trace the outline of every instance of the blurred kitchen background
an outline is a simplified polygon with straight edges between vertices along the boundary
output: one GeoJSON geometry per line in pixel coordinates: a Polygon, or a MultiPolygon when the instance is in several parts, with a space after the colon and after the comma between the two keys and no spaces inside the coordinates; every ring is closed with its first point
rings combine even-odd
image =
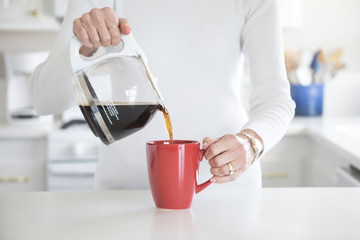
{"type": "MultiPolygon", "coordinates": [[[[264,187],[307,187],[326,186],[333,187],[360,186],[360,27],[360,0],[280,0],[280,10],[283,29],[283,37],[287,63],[288,76],[292,85],[292,94],[302,112],[298,112],[285,137],[277,146],[262,159],[263,181],[264,187]]],[[[0,192],[13,191],[41,191],[86,190],[93,189],[93,180],[100,141],[94,137],[84,122],[80,112],[76,107],[58,116],[38,116],[32,107],[31,98],[28,88],[30,76],[35,67],[45,59],[58,30],[66,10],[68,0],[0,0],[0,192]]],[[[242,82],[242,90],[246,99],[248,89],[248,78],[245,70],[242,82]]]]}

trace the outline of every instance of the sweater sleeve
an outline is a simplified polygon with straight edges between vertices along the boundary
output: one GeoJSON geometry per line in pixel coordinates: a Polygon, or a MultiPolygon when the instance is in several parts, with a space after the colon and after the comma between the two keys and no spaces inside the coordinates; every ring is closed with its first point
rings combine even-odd
{"type": "Polygon", "coordinates": [[[290,96],[290,89],[285,68],[281,29],[278,14],[278,6],[276,0],[250,0],[244,3],[244,10],[245,22],[241,38],[241,45],[245,58],[248,62],[251,88],[249,98],[249,119],[242,129],[252,129],[263,139],[265,152],[271,149],[284,135],[294,115],[294,111],[295,105],[290,96]]]}
{"type": "Polygon", "coordinates": [[[54,42],[47,59],[35,69],[30,79],[30,83],[32,94],[32,98],[33,104],[37,112],[41,115],[61,113],[74,105],[74,96],[72,90],[72,71],[69,56],[69,43],[73,35],[72,29],[74,19],[81,17],[84,13],[88,12],[93,8],[99,8],[107,6],[113,7],[113,1],[105,0],[90,0],[86,1],[80,0],[71,0],[69,3],[67,12],[60,29],[54,42]]]}

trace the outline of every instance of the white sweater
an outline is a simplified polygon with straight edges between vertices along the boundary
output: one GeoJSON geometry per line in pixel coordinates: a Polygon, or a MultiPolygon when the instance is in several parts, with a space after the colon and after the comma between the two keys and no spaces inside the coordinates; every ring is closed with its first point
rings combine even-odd
{"type": "MultiPolygon", "coordinates": [[[[71,86],[72,71],[70,66],[68,44],[72,34],[72,21],[94,7],[99,8],[106,6],[114,7],[120,17],[127,17],[132,24],[134,36],[147,56],[150,68],[159,80],[158,85],[171,116],[175,139],[188,139],[201,141],[206,136],[219,137],[229,133],[238,133],[241,129],[250,128],[259,134],[263,139],[266,152],[270,150],[284,135],[294,113],[294,105],[289,93],[289,85],[286,75],[283,56],[282,39],[276,0],[184,0],[180,1],[158,0],[118,0],[114,1],[108,0],[74,0],[69,2],[69,8],[60,31],[47,60],[37,68],[32,77],[32,85],[35,107],[40,114],[53,114],[62,112],[75,104],[71,86]],[[251,85],[249,115],[245,113],[241,99],[240,81],[242,68],[241,60],[244,55],[248,62],[251,85]]],[[[102,188],[139,188],[148,187],[146,164],[145,143],[151,140],[168,139],[163,120],[162,114],[157,114],[150,124],[140,131],[109,146],[102,146],[97,172],[97,187],[102,188]]],[[[258,163],[253,166],[233,184],[244,185],[261,185],[260,167],[258,163]]],[[[200,170],[200,175],[210,176],[207,170],[200,170]]]]}

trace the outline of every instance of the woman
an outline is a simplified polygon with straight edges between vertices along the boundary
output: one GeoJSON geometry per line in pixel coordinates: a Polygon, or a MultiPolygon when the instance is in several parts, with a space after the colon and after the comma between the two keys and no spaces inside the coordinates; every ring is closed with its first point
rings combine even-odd
{"type": "MultiPolygon", "coordinates": [[[[80,53],[86,56],[91,55],[99,46],[118,45],[122,34],[128,34],[132,32],[147,56],[151,70],[159,79],[158,84],[171,115],[175,139],[203,140],[203,148],[206,149],[205,158],[209,160],[211,181],[215,183],[234,182],[223,186],[261,186],[261,175],[259,157],[272,148],[283,136],[294,114],[294,105],[289,93],[289,84],[286,77],[283,55],[281,30],[275,0],[241,0],[229,1],[207,0],[192,1],[138,0],[117,0],[113,1],[95,0],[84,1],[74,0],[69,3],[68,11],[60,31],[47,60],[37,68],[32,77],[33,91],[35,106],[40,114],[53,114],[62,112],[75,104],[71,86],[71,68],[69,60],[68,44],[74,33],[83,44],[80,53]],[[249,114],[247,118],[241,99],[240,83],[242,61],[243,55],[248,62],[251,84],[249,114]]],[[[157,115],[146,128],[122,140],[108,146],[102,146],[96,176],[96,186],[101,189],[142,188],[148,187],[145,151],[145,142],[167,138],[161,113],[157,115]]]]}

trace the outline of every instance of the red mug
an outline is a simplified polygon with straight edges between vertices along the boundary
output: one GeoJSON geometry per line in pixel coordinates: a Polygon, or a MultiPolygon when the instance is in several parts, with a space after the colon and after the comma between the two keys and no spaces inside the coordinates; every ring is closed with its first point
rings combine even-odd
{"type": "Polygon", "coordinates": [[[196,141],[182,140],[174,140],[171,144],[167,141],[152,141],[147,143],[146,146],[148,173],[152,194],[155,203],[158,208],[171,209],[186,209],[191,207],[191,204],[195,194],[201,191],[211,184],[210,180],[207,181],[199,185],[197,182],[198,171],[200,162],[203,158],[204,150],[200,150],[200,143],[196,141]]]}

